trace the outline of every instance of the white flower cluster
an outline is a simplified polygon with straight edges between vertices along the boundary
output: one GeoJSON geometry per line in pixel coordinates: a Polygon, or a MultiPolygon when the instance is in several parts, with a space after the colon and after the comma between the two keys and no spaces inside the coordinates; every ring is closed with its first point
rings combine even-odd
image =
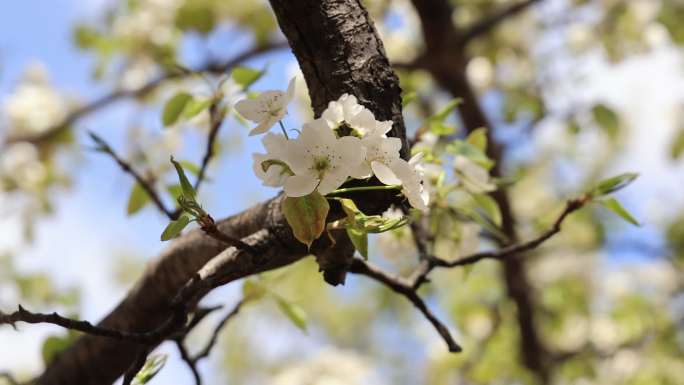
{"type": "Polygon", "coordinates": [[[64,120],[68,112],[69,106],[65,98],[56,91],[51,84],[46,70],[43,65],[36,63],[28,66],[22,80],[14,91],[3,103],[3,112],[7,119],[8,135],[34,135],[42,133],[64,120]]]}
{"type": "MultiPolygon", "coordinates": [[[[422,170],[419,163],[423,155],[416,155],[408,162],[400,158],[401,140],[385,135],[392,127],[392,121],[377,121],[371,111],[359,104],[353,95],[344,94],[336,101],[331,102],[320,118],[304,124],[297,139],[289,139],[283,127],[283,135],[267,133],[262,140],[267,154],[253,154],[255,174],[269,187],[283,187],[287,195],[293,197],[305,196],[316,190],[324,196],[334,191],[350,178],[365,179],[375,175],[384,185],[399,185],[412,206],[421,210],[427,210],[428,194],[424,191],[422,170]]],[[[294,91],[294,78],[287,91],[266,91],[255,99],[239,101],[235,107],[241,115],[257,124],[251,135],[264,133],[283,118],[294,91]]]]}

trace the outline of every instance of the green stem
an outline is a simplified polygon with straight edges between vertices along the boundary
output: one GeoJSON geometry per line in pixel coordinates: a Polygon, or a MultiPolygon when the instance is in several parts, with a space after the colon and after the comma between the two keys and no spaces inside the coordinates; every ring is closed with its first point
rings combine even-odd
{"type": "Polygon", "coordinates": [[[328,196],[345,193],[354,192],[364,191],[379,190],[388,190],[401,189],[402,185],[383,185],[381,186],[368,186],[354,187],[338,189],[326,195],[328,196]]]}
{"type": "Polygon", "coordinates": [[[278,121],[279,124],[283,133],[287,140],[289,140],[289,137],[282,121],[278,121]]]}

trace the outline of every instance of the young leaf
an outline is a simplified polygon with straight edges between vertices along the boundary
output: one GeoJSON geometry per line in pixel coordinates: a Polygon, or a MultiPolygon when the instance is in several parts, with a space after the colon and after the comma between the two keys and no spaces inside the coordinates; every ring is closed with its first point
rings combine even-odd
{"type": "Polygon", "coordinates": [[[459,140],[455,140],[447,146],[446,150],[454,155],[462,155],[468,158],[472,161],[485,168],[488,170],[494,166],[494,161],[488,158],[486,154],[479,148],[472,144],[465,141],[459,140]]]}
{"type": "Polygon", "coordinates": [[[166,241],[174,238],[179,235],[182,231],[190,222],[190,217],[183,215],[176,220],[169,223],[161,235],[161,240],[166,241]]]}
{"type": "Polygon", "coordinates": [[[346,230],[349,237],[356,250],[362,255],[364,259],[368,260],[368,236],[366,232],[361,229],[354,228],[349,226],[346,230]]]}
{"type": "Polygon", "coordinates": [[[599,182],[597,186],[591,191],[591,195],[596,197],[606,195],[612,193],[621,189],[625,187],[634,181],[638,177],[638,173],[624,173],[619,175],[609,178],[603,180],[599,182]]]}
{"type": "Polygon", "coordinates": [[[190,119],[198,115],[205,110],[211,105],[213,101],[211,98],[202,100],[195,99],[193,98],[187,103],[183,110],[182,117],[185,119],[190,119]]]}
{"type": "Polygon", "coordinates": [[[177,162],[182,166],[183,169],[188,171],[192,174],[196,176],[198,175],[200,171],[200,167],[196,164],[190,161],[185,160],[181,160],[177,162]]]}
{"type": "Polygon", "coordinates": [[[404,108],[417,99],[417,93],[413,91],[407,93],[402,96],[402,107],[404,108]]]}
{"type": "Polygon", "coordinates": [[[156,376],[166,363],[167,355],[150,355],[141,370],[137,373],[132,383],[134,385],[142,385],[147,383],[155,376],[156,376]]]}
{"type": "Polygon", "coordinates": [[[275,297],[279,308],[293,323],[296,326],[303,331],[306,331],[307,323],[307,316],[305,312],[302,308],[295,304],[290,302],[279,296],[275,297]]]}
{"type": "Polygon", "coordinates": [[[245,299],[254,300],[262,298],[268,291],[266,287],[254,279],[249,279],[244,281],[242,288],[243,298],[245,299]]]}
{"type": "Polygon", "coordinates": [[[212,31],[216,23],[216,16],[212,9],[208,6],[203,4],[197,4],[197,2],[188,2],[179,9],[176,14],[176,24],[180,29],[185,31],[190,30],[194,30],[205,35],[212,31]]]}
{"type": "Polygon", "coordinates": [[[626,221],[636,226],[640,226],[639,222],[621,205],[619,201],[614,198],[609,198],[598,202],[602,205],[609,210],[613,212],[619,216],[626,221]]]}
{"type": "Polygon", "coordinates": [[[670,156],[672,160],[676,160],[680,158],[684,152],[684,129],[680,129],[676,136],[672,142],[670,149],[670,156]]]}
{"type": "Polygon", "coordinates": [[[462,100],[460,99],[453,99],[444,107],[436,114],[430,117],[429,119],[443,122],[448,116],[451,112],[455,110],[462,102],[462,100]]]}
{"type": "Polygon", "coordinates": [[[136,213],[142,209],[150,200],[149,196],[139,183],[135,183],[130,193],[127,205],[127,214],[132,215],[136,213]]]}
{"type": "Polygon", "coordinates": [[[329,205],[325,197],[315,191],[307,196],[299,197],[289,197],[285,198],[282,204],[282,210],[284,215],[294,234],[296,239],[310,247],[313,241],[321,235],[325,227],[326,219],[329,209],[329,205]]]}
{"type": "Polygon", "coordinates": [[[596,122],[610,137],[614,137],[617,135],[619,127],[619,117],[613,110],[602,104],[596,104],[592,109],[592,113],[593,117],[596,122]]]}
{"type": "Polygon", "coordinates": [[[231,74],[231,76],[236,83],[240,85],[245,89],[246,89],[258,80],[264,75],[265,71],[252,69],[244,66],[239,66],[234,68],[231,74]]]}
{"type": "Polygon", "coordinates": [[[474,146],[484,153],[486,153],[487,143],[487,129],[482,127],[475,130],[468,135],[466,139],[466,142],[474,146]]]}
{"type": "Polygon", "coordinates": [[[179,179],[183,195],[187,199],[194,200],[196,196],[196,192],[195,192],[194,188],[187,178],[187,177],[182,167],[179,162],[175,161],[175,159],[171,156],[170,160],[174,166],[177,172],[179,179]]]}
{"type": "Polygon", "coordinates": [[[455,127],[444,122],[451,112],[455,110],[457,106],[461,103],[461,99],[455,99],[451,101],[437,113],[427,119],[427,124],[431,132],[437,135],[450,135],[456,131],[455,127]]]}
{"type": "Polygon", "coordinates": [[[499,228],[502,224],[502,215],[499,207],[495,200],[491,196],[484,194],[473,194],[472,196],[477,204],[484,212],[491,221],[499,228]]]}
{"type": "Polygon", "coordinates": [[[193,99],[191,95],[185,92],[179,92],[167,101],[163,109],[162,118],[163,125],[167,127],[172,125],[176,123],[186,107],[193,99]]]}

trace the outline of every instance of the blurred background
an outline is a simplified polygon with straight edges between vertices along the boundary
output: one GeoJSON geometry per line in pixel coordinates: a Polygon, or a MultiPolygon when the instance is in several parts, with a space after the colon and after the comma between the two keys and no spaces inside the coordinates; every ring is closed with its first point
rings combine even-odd
{"type": "MultiPolygon", "coordinates": [[[[684,3],[680,0],[544,0],[527,6],[465,44],[461,69],[488,118],[495,138],[505,148],[501,164],[522,240],[530,238],[548,225],[563,202],[605,177],[627,171],[640,173],[639,179],[616,196],[641,225],[635,226],[595,204],[568,219],[561,234],[531,254],[525,270],[534,304],[535,326],[549,355],[552,384],[684,384],[684,193],[684,3]]],[[[94,131],[160,190],[167,205],[172,208],[177,180],[168,161],[170,155],[185,161],[187,170],[202,159],[208,129],[206,113],[165,124],[161,118],[165,102],[182,89],[201,99],[220,87],[229,107],[250,92],[284,88],[296,76],[297,99],[283,123],[294,129],[311,117],[306,85],[266,2],[222,0],[30,0],[5,3],[0,19],[0,309],[11,312],[19,303],[35,311],[54,311],[95,321],[108,313],[165,245],[158,237],[168,222],[109,156],[96,151],[86,132],[94,131]],[[258,79],[252,83],[230,71],[204,71],[250,51],[241,68],[258,79]],[[141,88],[162,77],[164,81],[141,92],[141,88]]],[[[437,271],[424,296],[466,349],[460,354],[449,354],[438,336],[408,302],[375,283],[352,276],[343,288],[324,284],[311,257],[253,281],[284,298],[303,315],[299,325],[288,318],[272,295],[250,304],[227,326],[210,358],[199,363],[207,384],[528,384],[539,379],[520,357],[526,341],[519,337],[515,306],[507,293],[499,262],[484,261],[467,270],[437,271]]],[[[370,0],[365,2],[408,97],[404,115],[411,135],[454,97],[427,71],[415,64],[436,36],[425,36],[419,16],[409,0],[370,0]]],[[[277,194],[253,176],[251,154],[262,150],[258,137],[247,137],[250,126],[231,110],[219,135],[218,151],[199,199],[215,218],[222,218],[277,194]]],[[[0,371],[10,370],[19,380],[33,377],[75,337],[57,327],[20,324],[16,330],[0,328],[0,371]]],[[[372,237],[370,260],[402,274],[415,265],[415,248],[406,229],[372,237]]],[[[522,0],[452,0],[450,24],[463,29],[522,0]]],[[[154,383],[191,383],[192,377],[170,342],[157,349],[169,359],[154,383]]],[[[422,144],[438,152],[441,145],[466,134],[457,110],[440,130],[421,135],[422,144]]],[[[230,308],[243,296],[238,282],[211,293],[202,303],[230,308]]],[[[460,237],[435,241],[434,249],[457,254],[465,241],[466,225],[452,223],[437,230],[456,229],[460,237]]],[[[215,312],[189,338],[190,351],[202,346],[222,314],[215,312]]],[[[488,229],[475,228],[475,247],[492,247],[488,229]]]]}

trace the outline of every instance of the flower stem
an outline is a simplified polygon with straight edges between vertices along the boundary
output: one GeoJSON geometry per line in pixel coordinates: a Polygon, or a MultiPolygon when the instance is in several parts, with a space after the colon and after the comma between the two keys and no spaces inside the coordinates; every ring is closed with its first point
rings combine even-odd
{"type": "Polygon", "coordinates": [[[381,186],[369,186],[353,187],[338,189],[331,192],[327,196],[335,195],[344,193],[364,191],[379,190],[389,190],[400,189],[402,185],[383,185],[381,186]]]}
{"type": "Polygon", "coordinates": [[[283,123],[282,124],[282,120],[278,121],[279,124],[283,133],[287,140],[289,140],[289,137],[283,123]]]}

